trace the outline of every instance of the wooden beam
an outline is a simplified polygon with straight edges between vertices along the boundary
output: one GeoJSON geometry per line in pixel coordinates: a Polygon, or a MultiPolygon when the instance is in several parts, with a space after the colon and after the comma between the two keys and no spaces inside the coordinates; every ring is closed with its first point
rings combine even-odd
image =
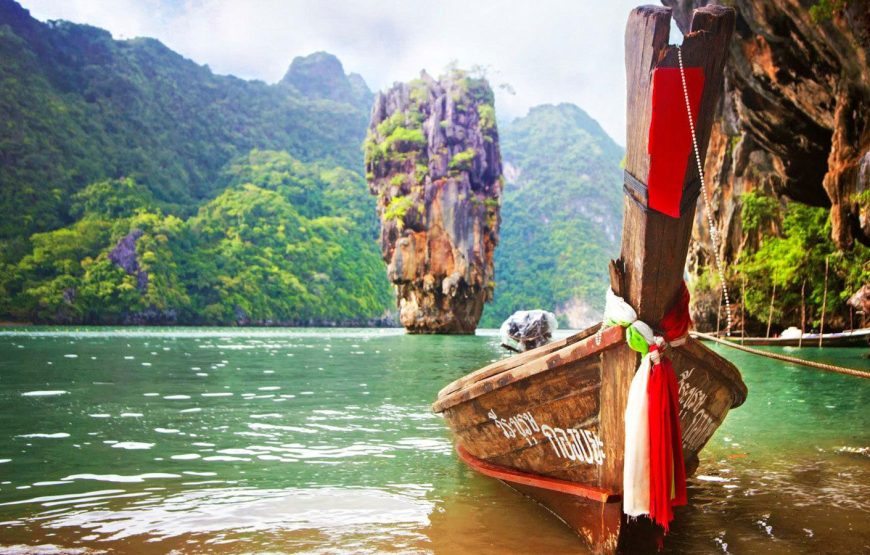
{"type": "MultiPolygon", "coordinates": [[[[627,194],[624,198],[624,219],[620,260],[611,263],[611,287],[637,310],[640,319],[655,327],[677,297],[683,273],[694,216],[694,206],[688,206],[678,219],[647,209],[642,200],[627,194]]],[[[652,109],[652,78],[655,67],[678,67],[676,47],[668,46],[671,9],[654,6],[641,6],[630,13],[625,35],[625,58],[627,77],[627,133],[626,170],[642,184],[647,182],[650,164],[648,146],[652,109]]],[[[690,32],[685,38],[681,49],[685,67],[702,67],[705,74],[705,83],[695,130],[703,161],[715,111],[722,86],[722,73],[735,20],[734,9],[708,5],[695,11],[690,32]]],[[[624,415],[630,383],[639,362],[639,355],[624,344],[602,353],[602,374],[600,428],[606,457],[599,471],[599,487],[621,493],[624,443],[624,415]]],[[[683,192],[697,177],[697,166],[690,157],[683,183],[683,192]]],[[[673,123],[688,125],[688,114],[685,121],[673,123]]]]}
{"type": "MultiPolygon", "coordinates": [[[[649,210],[626,197],[621,258],[626,262],[627,300],[637,311],[640,319],[655,328],[676,298],[684,270],[689,241],[694,221],[694,207],[689,207],[677,219],[649,210]]],[[[655,67],[678,67],[677,47],[667,45],[670,22],[670,9],[645,6],[634,10],[630,16],[626,36],[626,61],[628,96],[626,170],[641,182],[646,184],[650,165],[648,145],[651,116],[652,74],[655,67]]],[[[696,133],[701,159],[705,159],[708,142],[723,83],[723,69],[735,20],[735,10],[719,6],[707,6],[695,10],[691,27],[682,44],[682,56],[685,67],[701,67],[705,75],[705,83],[696,126],[696,133]]],[[[683,184],[684,193],[699,176],[693,153],[690,153],[683,184]]],[[[688,125],[688,119],[683,122],[672,122],[676,125],[688,125]]]]}
{"type": "Polygon", "coordinates": [[[619,496],[602,488],[525,472],[510,468],[502,467],[476,457],[467,451],[461,444],[457,444],[456,449],[460,459],[476,471],[488,476],[508,482],[521,484],[538,488],[586,498],[603,503],[619,500],[619,496]]]}

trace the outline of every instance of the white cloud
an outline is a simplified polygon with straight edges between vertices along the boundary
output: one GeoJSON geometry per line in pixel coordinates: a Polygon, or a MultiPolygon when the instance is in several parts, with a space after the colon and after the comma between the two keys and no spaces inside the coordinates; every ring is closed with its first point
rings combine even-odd
{"type": "Polygon", "coordinates": [[[435,75],[454,59],[464,68],[475,64],[488,67],[493,85],[507,82],[517,91],[515,96],[496,88],[499,115],[510,118],[524,115],[529,107],[543,103],[573,102],[589,112],[617,142],[624,144],[625,122],[624,32],[627,16],[638,0],[579,1],[540,0],[536,1],[402,0],[361,1],[313,0],[22,0],[37,19],[67,19],[106,28],[117,38],[151,36],[199,63],[208,64],[215,72],[274,82],[281,78],[293,57],[324,49],[340,57],[347,71],[360,72],[374,90],[416,77],[423,67],[435,75]]]}

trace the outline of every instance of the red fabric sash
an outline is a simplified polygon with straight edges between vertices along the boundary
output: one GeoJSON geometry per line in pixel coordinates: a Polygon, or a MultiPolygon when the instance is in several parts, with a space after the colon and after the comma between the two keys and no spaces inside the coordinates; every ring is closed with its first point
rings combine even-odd
{"type": "MultiPolygon", "coordinates": [[[[650,518],[667,532],[673,517],[673,507],[687,504],[685,468],[682,451],[682,437],[679,416],[679,400],[676,376],[670,360],[662,356],[660,361],[653,365],[648,383],[650,464],[650,518]]],[[[658,354],[658,346],[652,346],[650,350],[655,361],[658,354]]]]}
{"type": "MultiPolygon", "coordinates": [[[[692,151],[692,139],[687,117],[684,92],[679,68],[656,68],[653,73],[652,110],[649,133],[648,150],[650,157],[650,166],[647,181],[649,207],[672,217],[679,217],[686,168],[692,151]]],[[[701,67],[686,67],[685,71],[686,83],[694,122],[696,122],[704,86],[704,73],[701,67]]]]}
{"type": "Polygon", "coordinates": [[[675,340],[686,336],[692,322],[689,313],[689,305],[690,295],[684,281],[681,285],[676,301],[668,312],[662,319],[660,323],[665,340],[670,343],[675,340]]]}
{"type": "MultiPolygon", "coordinates": [[[[672,507],[687,504],[685,467],[683,459],[678,384],[671,361],[660,353],[658,346],[651,346],[652,360],[647,392],[650,457],[650,518],[667,532],[674,517],[672,507]]],[[[682,282],[675,302],[660,323],[663,337],[669,342],[685,337],[691,324],[689,309],[690,294],[684,282],[682,282]]]]}

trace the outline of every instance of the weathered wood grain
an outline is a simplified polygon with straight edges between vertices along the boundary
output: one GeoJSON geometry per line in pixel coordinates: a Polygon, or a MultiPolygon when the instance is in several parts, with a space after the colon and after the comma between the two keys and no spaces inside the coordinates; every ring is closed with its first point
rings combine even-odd
{"type": "Polygon", "coordinates": [[[539,373],[580,359],[595,354],[618,344],[624,339],[624,331],[618,327],[613,327],[603,331],[600,337],[600,343],[592,336],[551,353],[529,361],[517,367],[487,376],[483,373],[475,380],[469,380],[464,387],[445,396],[440,396],[432,406],[434,412],[441,412],[459,403],[465,402],[496,389],[501,388],[539,373]]]}
{"type": "MultiPolygon", "coordinates": [[[[624,220],[619,268],[611,267],[611,286],[635,308],[640,319],[655,328],[675,300],[679,291],[694,218],[694,206],[676,219],[649,209],[627,194],[624,199],[624,220]]],[[[643,6],[632,11],[626,29],[626,65],[628,96],[626,170],[643,183],[647,181],[650,164],[648,146],[651,117],[652,78],[655,67],[675,67],[677,48],[667,45],[670,22],[670,9],[643,6]]],[[[705,86],[701,101],[696,133],[703,160],[722,83],[722,71],[734,22],[734,10],[715,5],[696,10],[691,32],[685,39],[682,46],[685,67],[702,67],[705,73],[705,86]]],[[[605,443],[608,447],[608,460],[601,470],[600,483],[607,487],[621,490],[623,459],[622,449],[614,449],[624,443],[624,413],[630,384],[640,357],[625,346],[606,354],[602,379],[601,425],[605,443]]],[[[697,177],[696,164],[688,163],[683,183],[684,192],[697,177]]],[[[688,123],[688,115],[685,122],[673,122],[675,126],[688,123]]]]}
{"type": "MultiPolygon", "coordinates": [[[[676,218],[648,210],[626,196],[621,257],[626,263],[627,290],[625,298],[637,311],[640,319],[655,327],[673,303],[680,288],[694,216],[694,206],[676,218]]],[[[648,139],[651,114],[652,74],[655,67],[678,67],[676,47],[666,45],[671,12],[666,9],[650,9],[645,7],[634,10],[630,16],[626,34],[626,64],[628,93],[626,170],[645,184],[649,171],[648,139]]],[[[682,46],[684,67],[701,67],[706,77],[696,125],[696,133],[701,159],[704,160],[716,106],[722,89],[723,69],[735,20],[734,9],[719,6],[706,6],[695,11],[691,31],[684,39],[682,46]]],[[[684,179],[684,191],[699,175],[691,152],[684,179]]],[[[689,125],[687,120],[673,125],[689,125]]]]}
{"type": "Polygon", "coordinates": [[[598,331],[599,326],[596,325],[568,337],[493,363],[462,377],[447,385],[439,391],[438,397],[443,397],[462,388],[469,383],[478,381],[501,372],[515,368],[523,364],[578,342],[592,335],[598,331]]]}

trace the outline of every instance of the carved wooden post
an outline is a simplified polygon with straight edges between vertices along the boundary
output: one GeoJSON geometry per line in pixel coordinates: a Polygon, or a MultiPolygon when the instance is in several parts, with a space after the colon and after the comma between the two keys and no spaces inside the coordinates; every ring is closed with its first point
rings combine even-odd
{"type": "MultiPolygon", "coordinates": [[[[631,12],[626,29],[625,46],[627,81],[627,110],[626,187],[621,255],[611,268],[612,287],[637,310],[639,318],[655,328],[676,298],[682,279],[694,217],[698,175],[694,154],[690,153],[683,181],[683,204],[678,217],[671,217],[649,208],[646,186],[650,169],[649,136],[652,113],[653,72],[657,68],[678,68],[677,48],[668,45],[671,9],[642,5],[631,12]]],[[[687,68],[702,68],[704,76],[703,92],[696,121],[696,134],[702,161],[705,155],[716,107],[722,87],[723,69],[735,20],[735,10],[719,6],[707,6],[694,11],[690,32],[685,36],[682,46],[683,65],[687,68]]],[[[607,353],[606,374],[602,376],[600,424],[605,446],[605,463],[601,468],[601,486],[615,491],[622,491],[624,428],[624,414],[630,382],[639,363],[639,355],[623,345],[607,353]]],[[[670,125],[688,126],[688,114],[670,125]]]]}

